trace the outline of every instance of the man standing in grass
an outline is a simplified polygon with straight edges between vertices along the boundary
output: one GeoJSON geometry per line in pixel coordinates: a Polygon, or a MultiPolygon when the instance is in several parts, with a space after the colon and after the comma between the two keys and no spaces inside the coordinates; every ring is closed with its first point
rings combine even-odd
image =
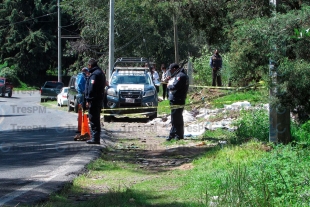
{"type": "Polygon", "coordinates": [[[211,56],[210,61],[210,66],[212,69],[212,86],[216,86],[216,83],[218,87],[222,86],[221,75],[222,62],[222,58],[218,50],[215,50],[213,55],[211,56]]]}
{"type": "Polygon", "coordinates": [[[168,77],[169,81],[168,82],[167,88],[169,89],[169,96],[168,98],[170,102],[171,110],[171,123],[172,125],[169,136],[166,141],[169,141],[173,139],[177,140],[184,139],[184,128],[183,111],[187,94],[189,86],[189,78],[188,76],[185,72],[183,68],[180,68],[178,64],[174,63],[169,66],[169,68],[171,73],[171,77],[168,77]]]}

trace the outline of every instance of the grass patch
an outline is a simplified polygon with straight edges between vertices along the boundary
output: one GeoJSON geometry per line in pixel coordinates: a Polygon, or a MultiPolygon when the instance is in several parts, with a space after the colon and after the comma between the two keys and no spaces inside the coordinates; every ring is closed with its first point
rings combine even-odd
{"type": "MultiPolygon", "coordinates": [[[[169,100],[164,100],[158,103],[158,115],[162,115],[169,114],[171,113],[170,104],[169,100]]],[[[190,102],[189,98],[188,97],[185,101],[185,105],[189,104],[190,102]]],[[[187,110],[189,110],[189,108],[187,107],[184,108],[187,110]]]]}
{"type": "Polygon", "coordinates": [[[209,130],[205,131],[203,135],[202,134],[202,139],[205,140],[228,140],[233,138],[234,137],[234,133],[228,131],[223,129],[218,129],[216,130],[211,130],[213,131],[209,130]]]}
{"type": "Polygon", "coordinates": [[[137,164],[116,160],[102,158],[89,165],[90,172],[76,179],[73,183],[72,187],[61,194],[55,195],[46,206],[118,206],[188,206],[197,207],[214,205],[223,206],[307,206],[309,199],[310,186],[308,182],[310,175],[307,167],[310,162],[310,152],[305,149],[299,149],[289,146],[279,146],[270,152],[266,151],[266,146],[258,142],[250,142],[239,146],[216,147],[200,158],[193,161],[194,168],[190,170],[179,170],[152,172],[142,168],[137,164]],[[91,197],[92,199],[77,203],[75,199],[81,197],[91,197]]]}
{"type": "Polygon", "coordinates": [[[170,114],[170,105],[169,100],[164,100],[158,103],[158,115],[170,114]]]}
{"type": "Polygon", "coordinates": [[[225,104],[226,105],[229,105],[235,102],[242,101],[247,101],[251,103],[253,105],[264,103],[268,103],[268,91],[265,89],[262,89],[258,90],[251,90],[243,92],[236,92],[234,91],[227,95],[219,98],[217,98],[211,101],[211,105],[215,108],[223,108],[225,104]]]}

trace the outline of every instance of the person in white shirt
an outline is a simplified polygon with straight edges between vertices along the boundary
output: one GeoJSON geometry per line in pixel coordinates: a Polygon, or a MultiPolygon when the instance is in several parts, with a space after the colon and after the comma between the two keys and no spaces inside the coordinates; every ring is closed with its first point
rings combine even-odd
{"type": "Polygon", "coordinates": [[[162,72],[162,76],[161,80],[163,92],[162,97],[163,95],[163,99],[164,101],[166,96],[168,99],[167,87],[167,77],[170,76],[171,76],[169,72],[167,70],[164,64],[162,64],[161,68],[162,72]]]}
{"type": "Polygon", "coordinates": [[[159,89],[160,83],[159,79],[160,79],[158,72],[156,71],[154,67],[152,67],[151,70],[153,81],[156,88],[157,93],[159,93],[159,89]]]}

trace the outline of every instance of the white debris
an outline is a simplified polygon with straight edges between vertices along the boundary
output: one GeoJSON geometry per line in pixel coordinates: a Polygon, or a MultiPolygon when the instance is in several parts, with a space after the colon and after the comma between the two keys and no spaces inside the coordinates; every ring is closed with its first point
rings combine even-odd
{"type": "MultiPolygon", "coordinates": [[[[232,125],[232,123],[235,119],[225,117],[220,121],[197,123],[197,118],[208,120],[212,117],[222,113],[229,113],[229,111],[234,110],[248,109],[252,107],[248,101],[244,101],[240,102],[236,102],[230,105],[224,105],[224,108],[213,109],[201,108],[190,112],[186,110],[183,111],[183,118],[185,126],[184,129],[184,136],[198,136],[203,134],[207,130],[213,130],[222,129],[230,131],[234,131],[238,128],[232,125]],[[191,123],[190,126],[186,124],[191,123]]],[[[171,116],[169,115],[162,118],[157,118],[147,123],[147,125],[160,125],[167,128],[167,131],[171,126],[171,116]]],[[[265,104],[259,107],[264,108],[268,110],[269,108],[269,104],[265,104]]]]}
{"type": "Polygon", "coordinates": [[[199,124],[195,124],[189,125],[184,127],[184,136],[197,136],[202,135],[205,131],[204,123],[197,123],[199,124]]]}
{"type": "Polygon", "coordinates": [[[196,118],[190,113],[186,110],[184,110],[183,113],[183,117],[184,123],[188,123],[191,122],[196,121],[196,118]]]}
{"type": "Polygon", "coordinates": [[[230,105],[234,108],[250,108],[251,106],[251,105],[248,101],[244,101],[242,102],[237,102],[230,105]]]}

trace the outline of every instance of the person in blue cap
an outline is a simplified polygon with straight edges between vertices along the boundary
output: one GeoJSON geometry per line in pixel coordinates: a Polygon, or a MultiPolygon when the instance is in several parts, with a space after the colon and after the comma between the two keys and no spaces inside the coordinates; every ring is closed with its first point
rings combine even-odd
{"type": "Polygon", "coordinates": [[[83,109],[85,109],[85,100],[84,102],[85,97],[84,92],[85,92],[85,88],[86,80],[89,74],[89,69],[86,67],[85,66],[77,76],[77,79],[76,84],[77,84],[76,88],[78,93],[77,96],[78,103],[82,105],[83,109]]]}

